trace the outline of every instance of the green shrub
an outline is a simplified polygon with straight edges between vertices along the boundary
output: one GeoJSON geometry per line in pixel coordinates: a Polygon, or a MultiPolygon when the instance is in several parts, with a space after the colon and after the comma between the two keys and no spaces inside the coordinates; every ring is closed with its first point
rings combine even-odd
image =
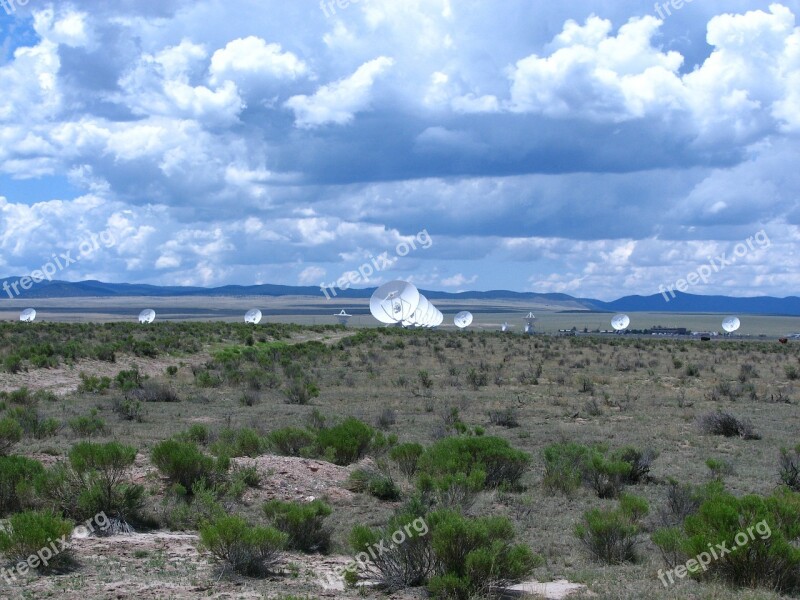
{"type": "Polygon", "coordinates": [[[34,405],[20,406],[9,409],[6,416],[17,421],[25,434],[36,439],[41,439],[53,436],[57,434],[61,426],[60,422],[54,418],[44,418],[34,405]]]}
{"type": "Polygon", "coordinates": [[[423,446],[417,443],[405,443],[395,447],[390,451],[389,456],[393,461],[397,463],[399,469],[405,476],[411,478],[416,474],[419,459],[424,452],[423,446]]]}
{"type": "Polygon", "coordinates": [[[269,574],[279,562],[281,553],[287,542],[287,535],[273,528],[254,526],[238,516],[223,516],[201,527],[200,532],[200,541],[202,546],[218,559],[224,561],[238,574],[249,576],[263,576],[269,574]]]}
{"type": "Polygon", "coordinates": [[[360,562],[360,570],[350,579],[357,579],[358,575],[366,579],[379,582],[389,593],[408,587],[416,587],[426,585],[436,569],[437,562],[430,543],[429,528],[424,518],[419,516],[419,512],[412,507],[394,515],[384,528],[372,528],[365,525],[357,525],[350,531],[349,542],[352,550],[357,553],[357,559],[366,554],[367,560],[360,562]],[[391,541],[393,536],[402,535],[402,544],[391,541]],[[383,551],[375,552],[374,548],[382,548],[383,551]]]}
{"type": "Polygon", "coordinates": [[[142,422],[144,417],[144,409],[142,403],[139,401],[131,398],[123,397],[121,398],[117,397],[112,402],[112,410],[124,420],[131,421],[142,422]]]}
{"type": "Polygon", "coordinates": [[[191,490],[196,482],[205,481],[209,484],[213,483],[223,463],[222,459],[217,460],[201,452],[194,443],[175,440],[165,440],[154,446],[151,455],[151,460],[163,475],[169,478],[171,482],[180,484],[187,490],[191,490]]]}
{"type": "MultiPolygon", "coordinates": [[[[44,548],[49,548],[51,543],[63,539],[69,538],[73,528],[70,522],[48,511],[27,511],[10,515],[7,529],[0,529],[0,551],[15,563],[27,561],[32,556],[44,548]]],[[[67,546],[55,554],[46,563],[42,560],[36,569],[45,572],[58,569],[73,562],[71,548],[67,546]]]]}
{"type": "Polygon", "coordinates": [[[22,359],[18,354],[10,354],[3,359],[3,367],[8,373],[15,374],[23,370],[24,369],[22,359]]]}
{"type": "Polygon", "coordinates": [[[586,467],[591,450],[586,446],[570,442],[552,444],[546,447],[543,452],[545,463],[545,472],[543,483],[547,489],[560,491],[565,494],[570,495],[576,491],[582,484],[586,467]]]}
{"type": "Polygon", "coordinates": [[[284,389],[285,401],[288,404],[305,405],[309,403],[311,399],[319,396],[320,392],[316,384],[306,381],[301,378],[295,378],[291,384],[284,389]]]}
{"type": "Polygon", "coordinates": [[[462,473],[468,476],[473,470],[482,471],[485,475],[484,484],[486,488],[495,488],[503,486],[516,486],[530,463],[530,456],[526,453],[512,448],[506,440],[493,436],[465,437],[448,437],[438,441],[423,454],[419,461],[419,472],[436,477],[444,475],[462,473]]]}
{"type": "Polygon", "coordinates": [[[575,534],[595,559],[610,564],[620,564],[626,562],[633,562],[637,560],[636,550],[640,528],[637,522],[648,513],[648,506],[646,500],[633,496],[621,495],[618,508],[613,510],[594,509],[584,513],[583,522],[577,525],[575,529],[575,534]]]}
{"type": "Polygon", "coordinates": [[[661,530],[653,534],[653,541],[657,544],[668,561],[683,562],[690,558],[708,557],[706,568],[702,570],[696,559],[689,573],[693,576],[719,579],[738,587],[759,587],[790,594],[800,591],[800,550],[795,544],[800,535],[800,494],[786,488],[781,489],[766,497],[757,495],[737,497],[717,487],[717,492],[709,495],[695,513],[688,516],[681,525],[668,531],[661,530]],[[721,550],[712,561],[708,551],[713,548],[721,550]],[[719,547],[722,543],[730,552],[725,552],[719,547]]]}
{"type": "Polygon", "coordinates": [[[174,530],[183,531],[191,529],[199,529],[201,524],[213,521],[226,515],[227,511],[220,501],[220,490],[216,487],[208,487],[204,480],[200,480],[188,491],[179,484],[174,484],[162,500],[159,521],[162,526],[174,530]]]}
{"type": "Polygon", "coordinates": [[[0,456],[4,456],[7,455],[14,445],[20,441],[23,433],[23,429],[16,419],[7,417],[0,420],[0,456]]]}
{"type": "Polygon", "coordinates": [[[85,521],[101,513],[114,520],[114,531],[130,531],[130,523],[138,522],[143,504],[144,488],[140,485],[127,483],[126,479],[136,456],[136,449],[116,442],[102,443],[81,442],[72,447],[68,454],[68,463],[59,463],[35,479],[34,484],[38,495],[47,506],[79,521],[85,521]]]}
{"type": "Polygon", "coordinates": [[[485,488],[485,473],[480,470],[472,470],[468,476],[462,473],[443,475],[433,477],[426,474],[421,474],[417,483],[418,488],[428,504],[447,509],[465,511],[471,507],[480,491],[485,488]]]}
{"type": "Polygon", "coordinates": [[[83,393],[100,393],[110,388],[111,384],[111,379],[105,376],[99,377],[91,375],[81,372],[80,375],[81,382],[78,387],[78,392],[83,393]]]}
{"type": "Polygon", "coordinates": [[[483,517],[471,519],[453,511],[438,511],[427,516],[431,531],[431,544],[439,566],[440,573],[432,577],[428,584],[428,590],[434,598],[465,600],[488,593],[497,586],[504,586],[520,580],[531,572],[542,561],[524,544],[514,544],[514,526],[506,517],[483,517]]]}
{"type": "Polygon", "coordinates": [[[634,485],[646,482],[650,479],[649,473],[653,462],[658,456],[658,452],[651,449],[647,449],[642,451],[634,447],[627,446],[613,452],[613,458],[629,464],[630,469],[625,479],[625,484],[634,485]]]}
{"type": "Polygon", "coordinates": [[[255,431],[245,427],[237,432],[234,444],[234,453],[230,456],[243,456],[254,457],[259,456],[262,452],[264,443],[260,435],[255,431]]]}
{"type": "Polygon", "coordinates": [[[194,424],[185,431],[176,436],[178,440],[204,445],[208,443],[210,437],[210,433],[208,427],[202,424],[194,424]]]}
{"type": "Polygon", "coordinates": [[[341,423],[330,428],[323,429],[318,432],[316,442],[319,454],[325,456],[330,456],[337,465],[348,465],[362,458],[366,453],[375,434],[374,428],[353,417],[349,417],[341,423]]]}
{"type": "Polygon", "coordinates": [[[545,471],[543,483],[547,488],[571,495],[582,485],[589,487],[601,498],[616,498],[626,484],[637,484],[648,480],[651,465],[658,453],[651,450],[641,451],[632,447],[624,447],[609,454],[606,448],[599,446],[589,446],[569,442],[551,444],[544,449],[545,471]]]}
{"type": "Polygon", "coordinates": [[[267,441],[278,454],[285,456],[300,456],[302,449],[313,447],[315,440],[315,435],[306,430],[294,427],[288,427],[271,432],[267,437],[267,441]]]}
{"type": "Polygon", "coordinates": [[[122,370],[116,375],[114,380],[116,387],[123,391],[128,391],[140,388],[144,380],[143,376],[139,372],[138,367],[134,365],[132,369],[128,370],[122,370]]]}
{"type": "Polygon", "coordinates": [[[44,466],[38,461],[20,456],[0,456],[0,517],[22,510],[29,501],[31,493],[31,482],[38,476],[44,473],[44,466]]]}
{"type": "Polygon", "coordinates": [[[399,499],[401,494],[399,489],[392,478],[387,474],[375,469],[360,468],[353,471],[349,477],[348,484],[348,488],[359,493],[368,493],[381,500],[388,501],[394,501],[399,499]]]}
{"type": "Polygon", "coordinates": [[[80,416],[69,420],[68,423],[74,434],[81,437],[88,437],[97,434],[103,433],[105,429],[105,423],[103,419],[99,417],[97,409],[92,409],[88,416],[80,416]]]}
{"type": "Polygon", "coordinates": [[[614,498],[618,496],[625,484],[629,480],[632,467],[630,463],[614,458],[607,458],[599,450],[593,450],[590,455],[584,477],[585,482],[591,487],[600,498],[614,498]]]}
{"type": "Polygon", "coordinates": [[[324,553],[328,551],[330,546],[331,531],[323,521],[332,513],[331,508],[321,500],[316,500],[307,503],[291,502],[285,502],[278,500],[273,500],[263,505],[263,510],[273,527],[287,535],[287,548],[307,553],[319,552],[324,553]]]}

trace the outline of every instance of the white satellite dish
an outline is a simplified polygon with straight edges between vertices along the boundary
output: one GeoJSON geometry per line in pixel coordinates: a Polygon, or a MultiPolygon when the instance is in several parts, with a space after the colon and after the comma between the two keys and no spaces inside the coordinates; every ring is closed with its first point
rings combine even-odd
{"type": "Polygon", "coordinates": [[[155,319],[156,315],[155,311],[151,309],[144,309],[139,315],[139,324],[148,324],[152,323],[155,319]]]}
{"type": "Polygon", "coordinates": [[[423,315],[422,313],[421,320],[422,318],[421,326],[427,328],[432,327],[437,314],[437,310],[433,304],[433,303],[428,300],[428,305],[427,309],[423,315]]]}
{"type": "Polygon", "coordinates": [[[407,320],[416,310],[420,300],[420,295],[416,287],[410,283],[398,280],[389,282],[376,289],[370,300],[370,311],[375,318],[382,323],[391,324],[399,323],[407,320]]]}
{"type": "Polygon", "coordinates": [[[32,308],[28,308],[23,311],[20,315],[20,321],[29,323],[34,321],[36,317],[36,310],[32,308]]]}
{"type": "Polygon", "coordinates": [[[527,334],[534,334],[534,327],[536,319],[535,315],[531,311],[527,316],[522,319],[526,322],[524,332],[527,334]]]}
{"type": "Polygon", "coordinates": [[[733,316],[729,316],[724,319],[722,323],[722,328],[728,333],[732,333],[739,329],[741,325],[740,318],[733,316]]]}
{"type": "Polygon", "coordinates": [[[412,315],[410,315],[408,319],[404,320],[402,324],[407,327],[414,326],[424,326],[425,322],[425,318],[431,305],[430,303],[424,295],[420,294],[419,297],[419,301],[416,309],[412,315]]]}
{"type": "Polygon", "coordinates": [[[261,322],[262,316],[262,312],[257,309],[252,309],[247,311],[244,317],[244,323],[256,325],[261,322]]]}
{"type": "Polygon", "coordinates": [[[626,329],[630,324],[630,319],[628,315],[624,314],[619,314],[612,317],[611,324],[612,328],[616,331],[622,331],[626,329]]]}
{"type": "Polygon", "coordinates": [[[501,331],[503,332],[507,332],[510,326],[508,323],[509,322],[504,322],[501,326],[501,331]]]}
{"type": "Polygon", "coordinates": [[[334,315],[337,319],[340,325],[346,326],[353,315],[348,314],[343,308],[341,312],[334,315]]]}
{"type": "Polygon", "coordinates": [[[469,326],[473,321],[473,315],[468,311],[460,311],[454,318],[454,323],[459,329],[463,329],[469,326]]]}

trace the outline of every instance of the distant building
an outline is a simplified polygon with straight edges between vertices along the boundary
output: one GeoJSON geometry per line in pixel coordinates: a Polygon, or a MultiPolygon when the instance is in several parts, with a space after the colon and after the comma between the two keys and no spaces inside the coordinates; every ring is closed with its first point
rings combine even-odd
{"type": "Polygon", "coordinates": [[[688,335],[689,331],[685,328],[679,327],[674,328],[662,327],[654,327],[649,330],[652,335],[663,335],[667,336],[684,335],[688,335]]]}

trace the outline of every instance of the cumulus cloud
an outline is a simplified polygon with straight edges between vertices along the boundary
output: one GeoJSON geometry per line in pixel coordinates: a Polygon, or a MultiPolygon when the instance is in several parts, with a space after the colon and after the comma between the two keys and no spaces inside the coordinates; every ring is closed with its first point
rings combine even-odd
{"type": "Polygon", "coordinates": [[[293,53],[282,49],[281,45],[276,43],[268,43],[255,35],[230,41],[225,47],[213,53],[209,70],[211,85],[218,85],[226,81],[242,82],[263,79],[295,79],[308,73],[308,66],[293,53]]]}
{"type": "Polygon", "coordinates": [[[301,95],[293,96],[284,104],[295,112],[295,126],[302,128],[313,128],[329,123],[343,125],[352,121],[356,113],[367,109],[371,101],[373,86],[377,78],[388,70],[394,63],[393,59],[382,56],[361,65],[351,76],[321,87],[311,96],[301,95]]]}
{"type": "Polygon", "coordinates": [[[474,275],[470,277],[467,277],[460,273],[456,274],[456,275],[442,279],[440,284],[446,287],[453,287],[460,288],[464,286],[474,284],[478,280],[478,276],[474,275]]]}
{"type": "Polygon", "coordinates": [[[738,15],[724,14],[712,18],[708,24],[707,42],[714,50],[700,66],[683,75],[684,57],[676,51],[664,51],[654,40],[663,22],[652,16],[631,18],[614,36],[611,21],[593,16],[582,25],[570,20],[551,43],[549,56],[532,55],[518,61],[510,70],[511,84],[509,110],[524,113],[530,112],[556,118],[583,118],[598,121],[622,122],[650,116],[668,122],[682,117],[706,143],[723,141],[749,143],[782,129],[797,128],[797,86],[792,86],[800,77],[800,30],[795,23],[795,15],[785,6],[773,3],[768,12],[757,10],[738,15]]]}

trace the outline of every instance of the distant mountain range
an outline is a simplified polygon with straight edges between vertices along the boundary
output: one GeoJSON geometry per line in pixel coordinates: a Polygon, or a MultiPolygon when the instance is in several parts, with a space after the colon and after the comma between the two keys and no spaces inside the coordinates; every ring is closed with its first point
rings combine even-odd
{"type": "MultiPolygon", "coordinates": [[[[431,300],[507,300],[519,302],[530,301],[552,304],[563,310],[584,310],[609,312],[725,313],[800,316],[800,297],[752,297],[708,296],[678,293],[667,301],[661,293],[648,296],[628,296],[609,302],[588,298],[577,298],[564,294],[552,293],[516,292],[504,290],[460,292],[456,293],[421,290],[431,300]]],[[[215,296],[291,296],[324,297],[318,286],[291,286],[267,284],[249,286],[231,285],[213,288],[178,286],[159,286],[143,284],[111,283],[96,281],[67,282],[54,280],[41,282],[32,286],[30,290],[21,290],[19,296],[13,295],[22,299],[139,296],[162,297],[215,296]]],[[[336,298],[370,298],[375,288],[336,290],[336,298]]],[[[0,279],[0,304],[9,298],[10,285],[18,282],[19,278],[0,279]]]]}

